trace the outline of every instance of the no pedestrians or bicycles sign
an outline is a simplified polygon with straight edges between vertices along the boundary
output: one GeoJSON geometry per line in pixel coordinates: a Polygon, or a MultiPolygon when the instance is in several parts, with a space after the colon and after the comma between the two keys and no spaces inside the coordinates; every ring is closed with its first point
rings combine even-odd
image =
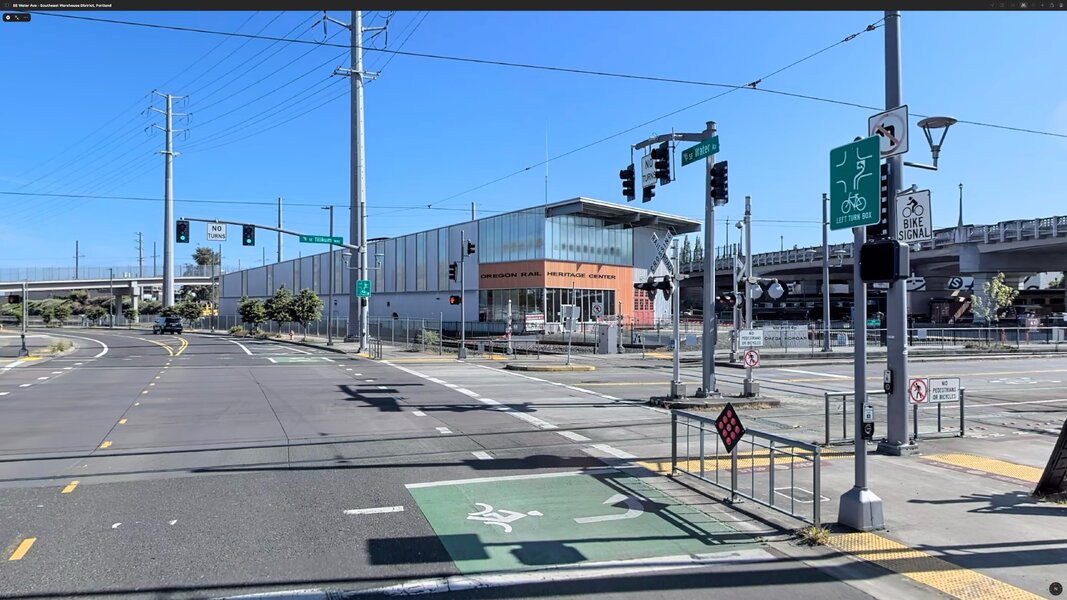
{"type": "Polygon", "coordinates": [[[911,403],[916,404],[921,404],[927,402],[929,398],[930,385],[928,380],[924,378],[917,378],[909,380],[908,389],[908,397],[911,403]]]}

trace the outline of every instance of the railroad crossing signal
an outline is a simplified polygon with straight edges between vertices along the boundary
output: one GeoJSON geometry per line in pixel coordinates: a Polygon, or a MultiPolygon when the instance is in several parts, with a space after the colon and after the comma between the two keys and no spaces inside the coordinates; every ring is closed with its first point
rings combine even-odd
{"type": "Polygon", "coordinates": [[[255,225],[242,225],[242,242],[244,246],[255,246],[255,225]]]}
{"type": "Polygon", "coordinates": [[[176,224],[176,243],[188,243],[190,237],[189,233],[190,229],[190,223],[186,220],[178,220],[176,224]]]}

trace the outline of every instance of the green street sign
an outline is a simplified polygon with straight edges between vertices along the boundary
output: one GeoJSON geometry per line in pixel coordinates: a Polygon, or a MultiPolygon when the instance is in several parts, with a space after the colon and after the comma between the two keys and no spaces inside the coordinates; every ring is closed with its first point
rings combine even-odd
{"type": "Polygon", "coordinates": [[[719,152],[719,140],[717,136],[712,137],[702,141],[696,145],[683,150],[681,154],[682,158],[682,167],[719,152]]]}
{"type": "Polygon", "coordinates": [[[876,224],[880,222],[880,137],[876,135],[833,149],[830,153],[830,230],[837,230],[876,224]]]}
{"type": "Polygon", "coordinates": [[[343,238],[339,236],[334,237],[326,236],[300,235],[298,240],[302,243],[315,243],[326,244],[341,245],[343,242],[343,238]]]}
{"type": "Polygon", "coordinates": [[[366,279],[356,280],[356,293],[357,297],[371,297],[371,281],[366,279]]]}
{"type": "Polygon", "coordinates": [[[872,327],[877,328],[881,326],[881,320],[879,319],[868,319],[867,322],[867,327],[872,327]]]}

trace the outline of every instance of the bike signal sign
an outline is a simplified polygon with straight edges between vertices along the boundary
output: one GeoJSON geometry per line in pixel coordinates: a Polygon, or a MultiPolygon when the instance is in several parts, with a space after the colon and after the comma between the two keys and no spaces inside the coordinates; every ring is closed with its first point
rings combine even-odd
{"type": "Polygon", "coordinates": [[[877,224],[881,220],[880,207],[880,136],[876,135],[833,149],[830,153],[830,229],[837,230],[877,224]]]}
{"type": "Polygon", "coordinates": [[[908,243],[932,239],[931,194],[929,190],[923,190],[910,193],[899,194],[896,201],[895,220],[896,239],[901,242],[908,243]]]}

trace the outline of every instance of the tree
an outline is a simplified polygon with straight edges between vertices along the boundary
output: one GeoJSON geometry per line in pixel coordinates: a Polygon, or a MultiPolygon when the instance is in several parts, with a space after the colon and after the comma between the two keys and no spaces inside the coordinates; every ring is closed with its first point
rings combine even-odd
{"type": "Polygon", "coordinates": [[[100,319],[104,318],[108,314],[105,309],[98,305],[90,305],[85,308],[84,314],[85,318],[89,320],[89,322],[94,324],[98,323],[100,319]]]}
{"type": "Polygon", "coordinates": [[[695,244],[692,253],[692,258],[693,262],[698,262],[698,263],[703,261],[703,246],[700,237],[696,237],[695,244]]]}
{"type": "Polygon", "coordinates": [[[304,331],[303,339],[306,339],[307,327],[310,322],[318,320],[321,316],[323,305],[321,298],[309,288],[304,288],[300,292],[294,299],[292,311],[292,320],[301,324],[304,331]]]}
{"type": "Polygon", "coordinates": [[[1064,275],[1057,278],[1050,281],[1048,285],[1048,289],[1062,289],[1064,286],[1064,275]]]}
{"type": "Polygon", "coordinates": [[[139,316],[139,311],[132,307],[128,307],[123,310],[123,315],[128,321],[132,322],[136,322],[139,316]]]}
{"type": "Polygon", "coordinates": [[[148,300],[140,302],[140,313],[147,315],[158,314],[162,308],[161,302],[152,300],[148,300]]]}
{"type": "Polygon", "coordinates": [[[54,305],[50,304],[47,304],[40,307],[38,311],[45,325],[47,326],[51,324],[55,317],[54,309],[54,305]]]}
{"type": "Polygon", "coordinates": [[[246,297],[243,297],[238,306],[238,312],[241,317],[243,322],[251,326],[251,328],[258,328],[259,324],[265,322],[267,317],[263,303],[259,300],[246,297]]]}
{"type": "Polygon", "coordinates": [[[284,287],[282,287],[277,290],[272,298],[267,299],[264,303],[265,312],[267,319],[276,323],[280,331],[282,322],[294,321],[293,315],[293,311],[295,299],[291,291],[284,287]]]}
{"type": "Polygon", "coordinates": [[[180,316],[178,312],[177,305],[172,305],[172,306],[161,308],[159,312],[160,315],[166,317],[173,317],[180,316]]]}
{"type": "Polygon", "coordinates": [[[174,305],[176,313],[176,315],[188,322],[190,324],[201,317],[202,313],[201,305],[196,301],[191,299],[187,299],[174,305]]]}
{"type": "Polygon", "coordinates": [[[16,324],[21,324],[22,312],[22,304],[9,304],[5,303],[0,306],[0,316],[14,318],[16,324]]]}
{"type": "Polygon", "coordinates": [[[685,235],[681,251],[680,257],[681,263],[687,263],[691,262],[693,257],[692,248],[689,237],[685,235]]]}
{"type": "Polygon", "coordinates": [[[219,261],[219,253],[207,246],[198,246],[195,250],[192,256],[195,263],[199,266],[217,265],[219,261]]]}
{"type": "Polygon", "coordinates": [[[58,321],[60,326],[61,326],[63,322],[69,320],[72,315],[72,307],[70,302],[63,301],[53,305],[52,309],[54,318],[58,321]]]}
{"type": "Polygon", "coordinates": [[[1020,291],[1004,284],[1004,273],[1000,273],[983,284],[983,292],[981,296],[974,294],[970,295],[970,300],[973,314],[985,323],[996,323],[1004,312],[1011,307],[1020,291]]]}

